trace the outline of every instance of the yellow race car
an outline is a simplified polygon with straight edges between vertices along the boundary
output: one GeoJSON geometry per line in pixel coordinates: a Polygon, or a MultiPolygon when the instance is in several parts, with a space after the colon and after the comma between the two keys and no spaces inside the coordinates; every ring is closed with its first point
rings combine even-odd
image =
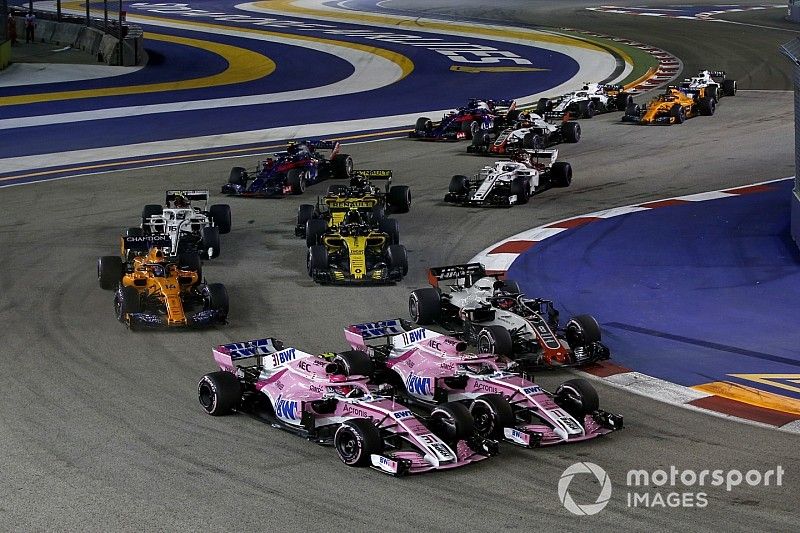
{"type": "Polygon", "coordinates": [[[635,122],[641,124],[658,124],[662,125],[681,124],[687,119],[700,115],[712,116],[716,108],[716,101],[713,97],[705,95],[705,91],[699,92],[692,96],[673,86],[669,86],[664,93],[652,99],[644,108],[635,103],[629,105],[622,120],[628,122],[635,122]]]}
{"type": "Polygon", "coordinates": [[[226,323],[229,307],[228,294],[223,284],[208,284],[203,281],[200,260],[198,254],[185,254],[171,259],[165,252],[170,246],[169,236],[163,235],[148,236],[126,236],[121,238],[122,255],[127,261],[118,256],[103,256],[98,259],[98,280],[101,288],[115,291],[114,306],[117,319],[130,328],[185,327],[200,327],[226,323]]]}

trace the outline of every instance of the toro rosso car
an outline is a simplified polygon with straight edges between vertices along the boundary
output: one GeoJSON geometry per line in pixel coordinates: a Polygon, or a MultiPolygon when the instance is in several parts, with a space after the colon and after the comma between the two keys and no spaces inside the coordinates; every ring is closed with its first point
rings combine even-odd
{"type": "Polygon", "coordinates": [[[587,83],[579,90],[554,98],[542,98],[537,102],[536,113],[540,115],[547,113],[563,114],[567,113],[578,118],[592,118],[595,114],[604,112],[625,110],[632,101],[632,95],[624,91],[623,87],[619,85],[610,85],[595,83],[587,83]]]}
{"type": "Polygon", "coordinates": [[[416,328],[400,318],[378,322],[352,325],[344,329],[346,340],[354,349],[366,352],[375,363],[375,381],[393,385],[410,405],[434,410],[443,404],[462,403],[472,415],[477,433],[488,438],[497,437],[519,446],[530,447],[582,441],[592,439],[623,427],[623,417],[599,409],[598,395],[590,383],[582,379],[571,379],[559,386],[555,393],[549,393],[524,376],[504,370],[492,354],[470,354],[465,352],[467,344],[461,340],[423,328],[416,328]]]}
{"type": "Polygon", "coordinates": [[[568,187],[572,180],[572,169],[570,164],[565,162],[555,162],[559,151],[554,150],[521,150],[513,154],[513,159],[500,161],[484,167],[472,178],[462,175],[452,176],[444,201],[460,205],[481,206],[508,206],[527,203],[531,196],[553,187],[568,187]]]}
{"type": "Polygon", "coordinates": [[[289,143],[286,151],[275,154],[258,163],[255,170],[249,171],[242,167],[235,167],[231,169],[228,183],[222,187],[222,193],[230,195],[260,197],[277,197],[293,194],[298,195],[303,193],[307,186],[329,178],[348,179],[352,173],[353,161],[349,155],[340,153],[340,144],[336,142],[317,140],[289,143]],[[326,157],[321,150],[331,150],[330,154],[326,157]]]}
{"type": "Polygon", "coordinates": [[[199,256],[195,254],[183,254],[177,257],[170,257],[163,251],[169,249],[171,242],[167,235],[122,237],[122,256],[130,259],[124,261],[118,256],[106,256],[98,258],[98,280],[101,288],[115,291],[114,306],[117,319],[131,329],[169,327],[202,327],[225,323],[229,309],[228,294],[223,284],[208,284],[203,281],[199,256]]]}
{"type": "Polygon", "coordinates": [[[628,122],[633,122],[648,125],[662,125],[681,124],[687,119],[701,115],[710,116],[714,114],[716,106],[716,100],[710,96],[698,96],[702,93],[689,94],[671,85],[665,92],[655,97],[644,107],[634,104],[630,104],[621,120],[628,122]]]}
{"type": "Polygon", "coordinates": [[[429,268],[430,287],[414,290],[409,297],[409,310],[412,320],[421,325],[439,324],[477,348],[482,353],[492,353],[512,359],[522,368],[536,368],[556,366],[576,366],[607,359],[611,356],[609,350],[601,341],[601,331],[596,319],[589,315],[578,315],[572,318],[562,327],[559,322],[559,314],[551,301],[537,298],[529,298],[524,295],[516,282],[487,275],[483,266],[478,263],[429,268]],[[450,290],[442,290],[439,282],[446,282],[450,290]]]}
{"type": "Polygon", "coordinates": [[[204,258],[214,258],[220,254],[220,235],[229,233],[231,229],[231,215],[230,206],[226,204],[216,204],[208,207],[209,192],[205,190],[171,190],[166,192],[165,205],[151,204],[143,207],[141,228],[128,228],[127,236],[167,235],[170,240],[170,246],[164,250],[173,257],[186,253],[198,253],[204,258]]]}
{"type": "Polygon", "coordinates": [[[576,143],[580,140],[581,130],[579,123],[563,119],[557,122],[551,122],[545,119],[553,117],[547,114],[544,118],[534,113],[522,112],[512,126],[500,131],[497,135],[487,131],[481,131],[473,137],[472,142],[467,148],[467,152],[480,154],[499,155],[517,152],[522,149],[538,149],[561,143],[576,143]]]}
{"type": "Polygon", "coordinates": [[[697,76],[685,79],[679,86],[680,90],[697,100],[704,97],[709,97],[717,101],[724,96],[735,96],[737,89],[736,81],[727,77],[725,71],[717,71],[701,70],[697,76]]]}
{"type": "Polygon", "coordinates": [[[367,387],[367,375],[372,372],[372,363],[365,353],[352,351],[334,355],[332,362],[284,345],[274,337],[222,345],[212,351],[220,371],[204,375],[198,383],[199,402],[205,412],[216,417],[237,411],[247,413],[272,425],[322,444],[332,444],[342,462],[349,466],[368,466],[395,476],[459,467],[484,459],[497,453],[497,442],[480,437],[475,433],[472,418],[462,404],[443,404],[422,419],[401,404],[367,387]]]}
{"type": "Polygon", "coordinates": [[[493,100],[471,99],[466,106],[445,114],[440,121],[434,122],[427,117],[421,117],[417,119],[414,130],[409,133],[409,137],[430,140],[452,140],[471,139],[481,131],[495,131],[503,127],[509,120],[509,114],[514,111],[516,104],[513,100],[493,100]]]}

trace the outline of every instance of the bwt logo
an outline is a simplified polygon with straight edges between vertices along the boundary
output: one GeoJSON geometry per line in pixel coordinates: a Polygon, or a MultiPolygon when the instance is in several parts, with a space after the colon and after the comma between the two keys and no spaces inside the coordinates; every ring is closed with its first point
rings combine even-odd
{"type": "Polygon", "coordinates": [[[279,395],[275,405],[275,411],[277,416],[282,419],[291,420],[297,420],[298,402],[284,399],[279,395]]]}
{"type": "Polygon", "coordinates": [[[406,388],[409,393],[419,396],[432,396],[432,378],[428,377],[421,377],[411,373],[406,381],[406,388]]]}
{"type": "Polygon", "coordinates": [[[296,350],[293,348],[288,348],[288,349],[278,352],[272,354],[273,362],[275,366],[283,364],[296,358],[296,350]]]}
{"type": "Polygon", "coordinates": [[[404,411],[399,411],[394,413],[394,418],[400,420],[398,419],[403,419],[408,418],[412,416],[412,414],[410,410],[402,410],[404,411]]]}

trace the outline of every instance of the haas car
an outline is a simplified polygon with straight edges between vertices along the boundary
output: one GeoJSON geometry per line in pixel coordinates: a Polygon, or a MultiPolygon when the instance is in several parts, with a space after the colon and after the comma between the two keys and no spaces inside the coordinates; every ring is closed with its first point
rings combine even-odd
{"type": "Polygon", "coordinates": [[[340,459],[348,466],[370,466],[382,472],[397,476],[458,467],[484,459],[497,453],[498,442],[477,436],[468,411],[461,404],[441,405],[422,420],[403,405],[367,386],[367,377],[372,371],[372,364],[366,353],[353,351],[335,354],[331,361],[284,345],[274,337],[220,345],[212,351],[220,370],[203,376],[198,383],[199,401],[204,411],[214,417],[241,411],[275,426],[321,444],[333,445],[340,459]]]}
{"type": "Polygon", "coordinates": [[[572,116],[580,118],[592,118],[595,114],[613,111],[624,111],[632,101],[632,95],[624,90],[623,86],[595,83],[587,83],[579,90],[553,98],[542,98],[537,102],[536,113],[543,116],[547,113],[562,114],[568,113],[572,116]]]}
{"type": "Polygon", "coordinates": [[[307,270],[310,277],[316,282],[322,284],[382,284],[399,282],[408,272],[408,260],[406,247],[398,243],[399,232],[396,220],[388,218],[378,219],[370,215],[363,214],[357,209],[349,210],[342,222],[335,226],[327,227],[325,220],[313,219],[307,222],[306,239],[308,247],[307,262],[307,270]],[[316,225],[322,226],[317,232],[316,225]]]}
{"type": "Polygon", "coordinates": [[[471,354],[466,352],[467,344],[460,340],[428,329],[415,327],[400,318],[378,322],[352,325],[344,329],[346,340],[356,350],[366,352],[375,364],[375,381],[389,384],[402,393],[405,401],[416,408],[435,410],[444,404],[461,403],[472,415],[476,432],[486,438],[501,438],[518,446],[529,447],[576,442],[592,439],[623,427],[623,417],[599,409],[598,395],[590,383],[583,379],[571,379],[559,386],[554,393],[549,393],[525,376],[504,369],[493,354],[471,354]]]}
{"type": "Polygon", "coordinates": [[[670,86],[661,94],[652,99],[644,108],[637,104],[630,104],[621,120],[647,125],[664,125],[681,124],[687,119],[701,115],[710,116],[714,114],[716,107],[716,99],[710,96],[700,96],[704,91],[693,93],[688,93],[674,86],[670,86]]]}
{"type": "Polygon", "coordinates": [[[559,314],[550,300],[526,297],[514,281],[502,281],[496,276],[488,276],[483,266],[478,263],[429,268],[430,287],[414,290],[409,297],[409,312],[412,320],[421,325],[437,324],[476,347],[482,353],[492,353],[512,360],[524,369],[558,366],[577,366],[608,359],[610,355],[609,349],[601,342],[601,331],[597,320],[589,315],[578,315],[572,318],[562,327],[559,321],[559,314]],[[440,285],[444,281],[448,286],[448,290],[443,290],[440,285]]]}
{"type": "Polygon", "coordinates": [[[417,119],[414,129],[409,133],[409,137],[430,140],[452,140],[471,139],[482,131],[497,131],[503,128],[510,120],[510,115],[514,110],[517,104],[512,100],[493,100],[471,99],[466,106],[445,114],[440,121],[435,122],[427,117],[421,117],[417,119]]]}
{"type": "Polygon", "coordinates": [[[164,235],[128,236],[122,238],[122,255],[126,260],[116,256],[103,256],[98,259],[98,280],[101,288],[115,291],[114,308],[118,320],[132,329],[170,327],[201,327],[226,323],[229,305],[227,292],[223,284],[208,284],[203,280],[199,255],[190,253],[171,258],[166,252],[171,244],[169,237],[164,235]]]}
{"type": "Polygon", "coordinates": [[[472,142],[467,148],[468,153],[495,155],[502,155],[516,152],[522,149],[539,149],[561,143],[578,143],[582,134],[579,122],[566,120],[568,116],[564,115],[562,119],[556,122],[546,120],[553,117],[549,114],[544,118],[534,113],[524,112],[519,114],[517,120],[511,125],[497,134],[487,131],[481,131],[473,137],[472,142]]]}
{"type": "Polygon", "coordinates": [[[217,204],[208,206],[209,194],[208,190],[166,190],[166,198],[164,206],[156,204],[145,205],[142,212],[142,222],[139,228],[128,228],[127,235],[133,237],[155,235],[165,235],[169,237],[170,245],[164,249],[171,257],[176,257],[180,254],[196,253],[205,258],[214,258],[220,254],[220,235],[229,233],[231,229],[231,215],[230,206],[226,204],[217,204]]]}
{"type": "Polygon", "coordinates": [[[407,213],[411,208],[411,193],[408,186],[400,185],[392,186],[392,170],[355,170],[348,184],[336,184],[329,187],[328,194],[318,200],[316,205],[306,204],[299,205],[295,230],[296,236],[307,237],[309,246],[316,244],[320,236],[330,228],[340,225],[351,211],[359,211],[363,218],[390,235],[393,244],[399,243],[399,228],[396,221],[385,216],[390,213],[407,213]],[[382,189],[372,182],[385,179],[385,185],[382,189]]]}
{"type": "Polygon", "coordinates": [[[315,140],[289,143],[286,151],[277,153],[259,162],[254,170],[248,170],[242,167],[235,167],[231,169],[228,183],[222,187],[222,193],[230,195],[257,197],[279,197],[291,194],[298,195],[303,193],[307,186],[329,178],[340,179],[348,179],[352,173],[353,161],[349,155],[340,153],[340,146],[338,142],[315,140]],[[323,150],[330,150],[330,155],[323,154],[323,150]]]}
{"type": "Polygon", "coordinates": [[[707,97],[717,101],[724,96],[735,96],[737,89],[736,81],[727,77],[725,71],[717,71],[701,70],[698,75],[685,79],[679,86],[680,90],[697,100],[707,97]]]}
{"type": "Polygon", "coordinates": [[[572,168],[568,162],[556,162],[559,150],[520,150],[512,154],[513,159],[499,161],[483,167],[473,178],[463,175],[452,176],[444,201],[460,205],[479,206],[508,206],[527,203],[531,196],[553,187],[568,187],[572,180],[572,168]]]}

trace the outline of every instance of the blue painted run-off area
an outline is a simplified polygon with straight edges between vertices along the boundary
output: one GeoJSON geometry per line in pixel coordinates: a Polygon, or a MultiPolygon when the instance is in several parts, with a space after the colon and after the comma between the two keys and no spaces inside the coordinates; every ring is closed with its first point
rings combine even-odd
{"type": "MultiPolygon", "coordinates": [[[[561,233],[532,247],[512,264],[507,277],[519,280],[527,294],[553,299],[566,316],[587,313],[597,316],[615,363],[637,371],[687,386],[726,380],[754,386],[752,382],[730,378],[730,374],[800,374],[800,254],[789,233],[792,179],[771,184],[768,191],[722,199],[669,206],[596,221],[561,233]]],[[[800,383],[785,389],[759,385],[775,393],[800,397],[789,389],[800,390],[800,383]]]]}

